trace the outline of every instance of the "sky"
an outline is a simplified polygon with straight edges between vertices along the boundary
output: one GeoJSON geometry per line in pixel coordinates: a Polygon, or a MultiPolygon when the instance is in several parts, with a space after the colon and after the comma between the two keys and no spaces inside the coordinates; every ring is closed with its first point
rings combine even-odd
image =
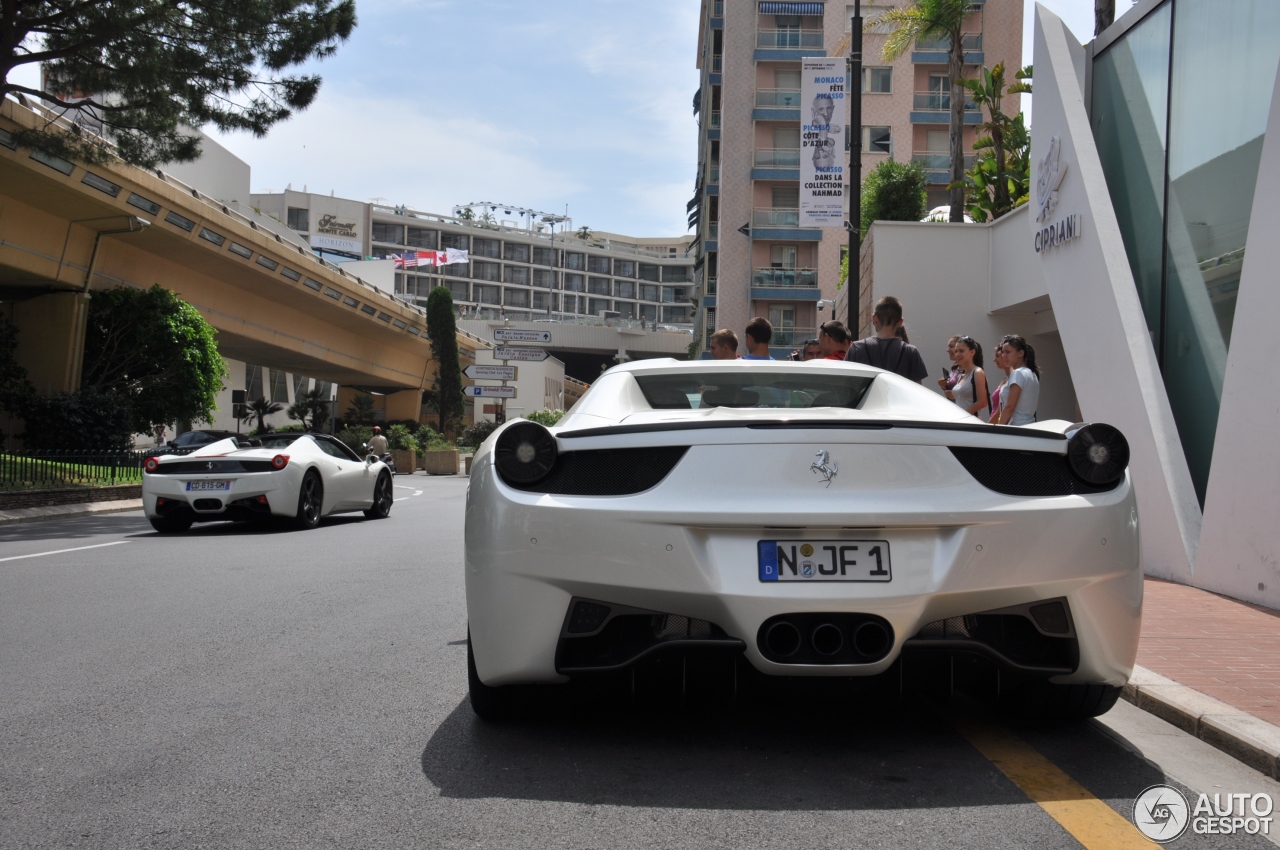
{"type": "MultiPolygon", "coordinates": [[[[576,226],[640,236],[672,236],[686,233],[685,206],[693,194],[697,162],[697,125],[691,103],[700,80],[695,66],[699,0],[559,0],[545,4],[516,0],[358,0],[358,28],[333,57],[313,67],[325,80],[313,105],[258,139],[244,133],[214,135],[220,143],[251,165],[253,192],[300,189],[448,214],[456,205],[485,201],[569,214],[576,226]]],[[[1092,36],[1093,0],[1044,0],[1084,42],[1092,36]]],[[[1033,0],[1024,0],[1024,56],[1030,61],[1033,0]]],[[[1117,15],[1128,9],[1131,0],[1117,0],[1117,15]]],[[[28,83],[38,84],[38,75],[28,70],[28,83]]]]}

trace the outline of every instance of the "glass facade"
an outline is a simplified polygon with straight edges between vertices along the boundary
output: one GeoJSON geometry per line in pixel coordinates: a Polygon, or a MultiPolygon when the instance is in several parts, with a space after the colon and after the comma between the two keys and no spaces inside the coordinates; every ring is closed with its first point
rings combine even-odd
{"type": "Polygon", "coordinates": [[[1202,504],[1209,475],[1225,368],[1264,132],[1280,54],[1280,4],[1272,0],[1166,0],[1099,54],[1094,61],[1091,119],[1110,194],[1191,474],[1202,504]]]}

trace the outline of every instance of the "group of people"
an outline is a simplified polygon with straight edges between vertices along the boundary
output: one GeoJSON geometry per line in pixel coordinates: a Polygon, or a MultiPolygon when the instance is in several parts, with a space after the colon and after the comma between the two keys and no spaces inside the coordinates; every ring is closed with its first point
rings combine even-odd
{"type": "MultiPolygon", "coordinates": [[[[1026,425],[1035,421],[1040,388],[1034,348],[1020,335],[1006,335],[999,340],[994,350],[994,365],[1004,373],[1001,381],[993,387],[985,371],[982,345],[968,335],[955,335],[948,341],[947,352],[952,364],[937,381],[944,395],[971,414],[991,424],[1026,425]]],[[[816,338],[808,340],[789,357],[798,361],[837,360],[859,363],[885,369],[921,384],[929,375],[919,350],[909,342],[903,317],[903,306],[898,299],[888,295],[876,303],[872,318],[875,335],[855,341],[844,324],[835,319],[822,324],[816,338]]],[[[720,329],[711,334],[709,351],[713,359],[769,360],[773,330],[769,321],[759,316],[749,321],[745,329],[746,354],[738,354],[739,339],[734,330],[720,329]]]]}

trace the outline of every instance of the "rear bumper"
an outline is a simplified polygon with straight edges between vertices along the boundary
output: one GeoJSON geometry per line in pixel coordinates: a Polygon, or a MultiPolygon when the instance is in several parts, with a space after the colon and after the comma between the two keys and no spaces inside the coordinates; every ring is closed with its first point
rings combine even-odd
{"type": "Polygon", "coordinates": [[[295,516],[297,509],[298,483],[293,481],[295,470],[288,467],[280,472],[243,473],[204,476],[188,475],[148,475],[144,477],[142,490],[144,511],[149,518],[169,515],[175,512],[188,512],[197,521],[205,521],[252,518],[258,516],[295,516]],[[222,491],[189,491],[186,483],[205,479],[231,481],[231,489],[222,491]]]}
{"type": "MultiPolygon", "coordinates": [[[[466,582],[470,631],[479,675],[486,684],[565,681],[556,663],[571,602],[575,597],[714,623],[728,640],[740,641],[751,664],[766,675],[867,676],[883,673],[907,650],[962,650],[961,642],[931,646],[921,631],[937,622],[1054,599],[1066,601],[1077,658],[1069,673],[1060,664],[1043,672],[1055,682],[1125,683],[1136,658],[1142,595],[1136,504],[1129,481],[1104,494],[1042,498],[1007,498],[979,486],[943,448],[924,447],[894,454],[905,478],[930,478],[928,487],[849,485],[836,497],[803,474],[815,451],[811,445],[788,446],[788,468],[800,470],[801,494],[771,501],[766,486],[754,494],[729,486],[717,493],[715,471],[731,470],[729,447],[696,447],[662,484],[646,493],[622,497],[565,497],[514,491],[498,481],[485,454],[474,465],[468,497],[466,532],[466,582]],[[757,569],[757,542],[774,536],[857,540],[873,535],[891,541],[893,578],[889,583],[810,583],[760,582],[757,569]],[[866,663],[777,663],[760,650],[760,629],[770,618],[813,613],[860,614],[882,618],[891,629],[891,646],[881,659],[866,663]]],[[[761,456],[761,480],[786,493],[786,480],[769,476],[770,458],[761,456]]],[[[849,472],[875,463],[845,447],[849,472]]]]}

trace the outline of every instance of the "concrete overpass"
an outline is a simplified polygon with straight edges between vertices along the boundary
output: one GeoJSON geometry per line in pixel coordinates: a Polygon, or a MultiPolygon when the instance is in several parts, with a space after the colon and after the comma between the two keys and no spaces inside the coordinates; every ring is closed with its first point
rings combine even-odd
{"type": "MultiPolygon", "coordinates": [[[[194,305],[216,330],[223,356],[388,394],[388,418],[418,418],[421,390],[434,380],[434,365],[425,332],[425,311],[402,302],[259,225],[255,220],[160,171],[146,171],[117,161],[88,167],[16,147],[10,132],[47,124],[53,117],[7,100],[0,104],[0,298],[19,330],[19,359],[45,394],[79,387],[88,292],[123,285],[147,288],[158,282],[194,305]]],[[[460,330],[459,345],[466,353],[491,346],[480,338],[460,330]]]]}

